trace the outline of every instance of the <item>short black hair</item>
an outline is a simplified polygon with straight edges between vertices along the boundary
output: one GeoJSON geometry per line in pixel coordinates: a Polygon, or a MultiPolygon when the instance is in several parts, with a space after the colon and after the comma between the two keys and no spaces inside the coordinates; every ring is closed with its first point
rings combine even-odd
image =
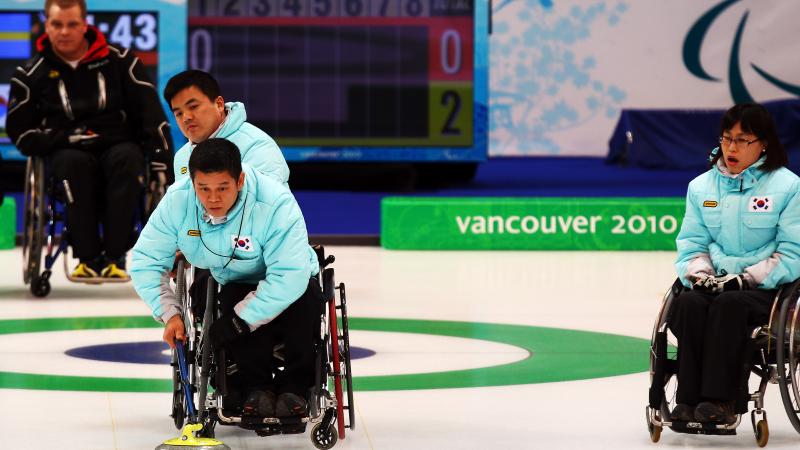
{"type": "MultiPolygon", "coordinates": [[[[760,171],[769,172],[787,166],[789,162],[787,153],[778,136],[776,127],[772,116],[764,106],[756,103],[742,103],[732,107],[723,115],[720,125],[720,136],[732,129],[738,122],[743,132],[754,134],[760,140],[764,146],[766,158],[764,163],[760,167],[760,171]]],[[[718,152],[711,162],[713,166],[722,155],[722,152],[718,152]]]]}
{"type": "Polygon", "coordinates": [[[171,100],[182,90],[195,86],[213,102],[218,97],[222,95],[218,83],[209,73],[198,70],[187,70],[173,76],[166,84],[163,94],[167,104],[171,106],[171,100]]]}
{"type": "Polygon", "coordinates": [[[197,171],[204,173],[227,172],[235,179],[238,179],[242,172],[241,157],[238,147],[233,143],[225,139],[219,138],[211,138],[200,143],[191,151],[191,155],[189,161],[189,168],[190,176],[193,180],[197,171]]]}

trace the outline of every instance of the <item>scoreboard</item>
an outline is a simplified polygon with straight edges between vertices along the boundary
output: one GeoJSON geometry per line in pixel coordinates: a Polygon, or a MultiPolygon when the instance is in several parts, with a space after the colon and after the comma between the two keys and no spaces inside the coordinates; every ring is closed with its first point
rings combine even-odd
{"type": "MultiPolygon", "coordinates": [[[[135,2],[123,2],[112,0],[96,0],[91,2],[86,21],[97,27],[110,43],[130,49],[143,65],[151,79],[157,82],[159,87],[163,86],[169,77],[185,68],[186,16],[185,5],[177,5],[161,0],[139,0],[135,2]],[[165,18],[169,18],[169,27],[165,22],[165,18]]],[[[36,54],[35,40],[44,32],[45,18],[42,9],[32,10],[30,4],[21,4],[19,9],[0,9],[0,154],[7,160],[19,160],[24,158],[13,145],[5,132],[6,104],[9,96],[10,82],[14,70],[36,54]]],[[[173,138],[177,144],[185,140],[173,123],[173,138]]],[[[164,103],[165,111],[170,111],[164,103]]],[[[41,7],[44,2],[35,5],[41,7]]]]}
{"type": "Polygon", "coordinates": [[[488,2],[471,0],[189,0],[188,67],[210,72],[220,83],[225,101],[242,101],[247,109],[248,120],[274,137],[289,161],[328,160],[361,161],[476,161],[486,159],[488,78],[487,74],[488,2]]]}

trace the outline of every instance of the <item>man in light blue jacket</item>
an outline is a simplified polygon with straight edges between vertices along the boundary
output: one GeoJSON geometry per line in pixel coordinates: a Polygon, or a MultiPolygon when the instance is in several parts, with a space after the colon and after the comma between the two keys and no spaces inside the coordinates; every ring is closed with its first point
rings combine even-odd
{"type": "Polygon", "coordinates": [[[171,109],[181,131],[188,140],[175,154],[174,161],[175,181],[188,176],[188,164],[192,150],[197,144],[211,138],[223,138],[235,143],[240,152],[242,162],[286,185],[289,178],[289,170],[285,160],[277,144],[267,133],[247,122],[245,106],[239,102],[225,103],[217,81],[207,72],[196,70],[188,70],[171,77],[164,90],[164,97],[171,109]]]}
{"type": "Polygon", "coordinates": [[[225,347],[238,368],[242,388],[249,394],[243,406],[243,414],[266,417],[285,417],[304,414],[307,408],[305,397],[314,377],[314,333],[318,332],[321,295],[319,284],[313,277],[320,271],[317,256],[308,244],[307,232],[302,214],[292,194],[283,184],[241,163],[238,148],[228,140],[211,138],[202,142],[193,150],[188,164],[190,176],[176,182],[156,208],[134,247],[130,274],[137,292],[150,308],[155,318],[165,324],[164,339],[171,347],[185,336],[181,306],[167,286],[176,250],[180,250],[191,265],[207,269],[222,286],[218,298],[223,315],[214,322],[210,331],[212,347],[225,347]],[[284,370],[273,379],[272,350],[277,339],[286,344],[284,370]]]}
{"type": "Polygon", "coordinates": [[[720,130],[720,147],[712,153],[712,168],[689,183],[685,216],[676,242],[678,251],[676,268],[683,285],[692,288],[676,297],[670,312],[669,326],[678,341],[678,383],[675,407],[671,414],[672,421],[734,423],[737,413],[746,412],[747,384],[741,383],[744,352],[748,337],[753,328],[767,323],[777,286],[800,278],[800,178],[786,168],[788,157],[778,137],[772,118],[765,108],[757,104],[740,104],[729,109],[722,118],[720,130]]]}

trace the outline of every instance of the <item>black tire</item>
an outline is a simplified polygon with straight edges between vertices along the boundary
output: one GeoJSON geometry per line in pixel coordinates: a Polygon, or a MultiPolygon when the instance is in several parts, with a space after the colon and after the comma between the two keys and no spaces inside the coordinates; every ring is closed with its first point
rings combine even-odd
{"type": "Polygon", "coordinates": [[[40,298],[45,297],[49,294],[51,290],[51,286],[49,280],[46,276],[36,276],[31,279],[30,290],[33,295],[40,298]]]}
{"type": "Polygon", "coordinates": [[[148,175],[147,186],[145,186],[143,212],[144,217],[143,218],[146,223],[150,216],[166,193],[167,185],[167,180],[165,174],[162,172],[155,172],[148,175]]]}
{"type": "Polygon", "coordinates": [[[342,346],[343,350],[342,355],[345,365],[345,382],[347,399],[347,403],[346,407],[348,411],[349,421],[348,426],[351,430],[355,430],[355,413],[353,395],[351,365],[349,338],[349,328],[346,301],[345,285],[341,282],[340,287],[340,310],[342,325],[342,346]]]}
{"type": "Polygon", "coordinates": [[[44,289],[45,285],[39,285],[42,251],[44,243],[44,225],[47,220],[45,209],[45,178],[44,161],[40,158],[29,157],[27,163],[24,187],[25,191],[23,218],[23,279],[25,284],[31,284],[31,292],[35,295],[41,297],[46,296],[49,291],[49,282],[45,283],[48,289],[44,289]]]}
{"type": "Polygon", "coordinates": [[[776,352],[778,375],[778,382],[782,401],[789,420],[796,431],[800,434],[800,388],[798,384],[800,380],[800,339],[796,338],[800,324],[800,299],[797,292],[792,292],[781,304],[777,334],[776,352]]]}
{"type": "MultiPolygon", "coordinates": [[[[665,420],[675,406],[675,396],[677,388],[677,377],[673,376],[677,365],[677,341],[665,326],[673,301],[684,290],[680,280],[676,280],[664,296],[660,309],[655,321],[651,337],[649,361],[650,387],[649,391],[648,408],[654,409],[657,417],[661,420],[665,420]]],[[[651,438],[660,438],[660,430],[656,431],[648,418],[648,428],[651,438]],[[654,432],[659,435],[654,437],[654,432]]]]}
{"type": "Polygon", "coordinates": [[[328,450],[335,446],[338,440],[338,434],[335,426],[329,425],[326,430],[322,427],[323,423],[318,423],[312,428],[311,437],[313,443],[315,447],[321,450],[328,450]]]}

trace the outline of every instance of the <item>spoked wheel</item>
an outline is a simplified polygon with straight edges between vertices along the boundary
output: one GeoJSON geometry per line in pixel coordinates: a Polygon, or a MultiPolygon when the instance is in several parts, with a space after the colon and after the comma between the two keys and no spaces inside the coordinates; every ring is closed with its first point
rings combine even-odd
{"type": "Polygon", "coordinates": [[[788,417],[795,430],[800,434],[800,391],[798,383],[800,383],[800,328],[800,321],[798,317],[800,313],[800,298],[796,292],[792,292],[792,294],[784,300],[781,306],[777,335],[777,360],[778,380],[782,401],[788,417]]]}
{"type": "Polygon", "coordinates": [[[650,368],[649,366],[650,381],[649,403],[647,409],[647,428],[652,442],[659,442],[663,427],[651,422],[650,417],[652,413],[655,419],[662,422],[669,417],[670,412],[675,407],[677,386],[677,377],[673,376],[677,367],[677,340],[667,327],[666,322],[672,302],[682,289],[681,283],[677,280],[665,295],[653,328],[649,356],[650,368]]]}
{"type": "Polygon", "coordinates": [[[324,428],[322,423],[317,423],[312,430],[312,440],[316,448],[323,450],[331,449],[338,441],[337,429],[332,425],[324,428]]]}
{"type": "Polygon", "coordinates": [[[338,328],[338,321],[336,311],[338,308],[336,304],[334,274],[334,269],[328,268],[323,271],[323,292],[327,300],[330,336],[330,350],[332,371],[329,375],[332,377],[334,384],[334,393],[336,400],[336,418],[338,434],[343,440],[345,437],[344,406],[345,408],[344,400],[343,385],[342,381],[345,376],[346,368],[343,368],[344,365],[342,341],[338,328]]]}
{"type": "Polygon", "coordinates": [[[23,218],[24,227],[23,234],[23,279],[26,284],[30,284],[31,293],[38,297],[43,297],[50,293],[49,277],[40,275],[42,253],[44,242],[44,225],[47,220],[45,208],[45,178],[44,161],[40,158],[29,157],[27,161],[26,170],[24,207],[23,218]]]}
{"type": "Polygon", "coordinates": [[[349,339],[349,331],[348,318],[346,304],[346,296],[344,283],[339,284],[340,300],[340,306],[338,307],[340,311],[342,324],[342,334],[340,340],[340,346],[341,356],[345,366],[344,379],[347,398],[347,402],[343,409],[347,409],[349,422],[345,427],[351,430],[355,430],[355,412],[353,398],[351,363],[349,339]]]}
{"type": "Polygon", "coordinates": [[[197,401],[198,418],[204,425],[203,431],[207,432],[210,431],[213,437],[214,422],[214,418],[209,412],[206,407],[206,399],[208,396],[208,389],[211,378],[212,352],[209,331],[213,322],[215,319],[216,283],[213,277],[209,276],[206,293],[206,299],[201,331],[198,340],[198,348],[196,353],[198,358],[197,365],[200,369],[198,380],[197,401]]]}

